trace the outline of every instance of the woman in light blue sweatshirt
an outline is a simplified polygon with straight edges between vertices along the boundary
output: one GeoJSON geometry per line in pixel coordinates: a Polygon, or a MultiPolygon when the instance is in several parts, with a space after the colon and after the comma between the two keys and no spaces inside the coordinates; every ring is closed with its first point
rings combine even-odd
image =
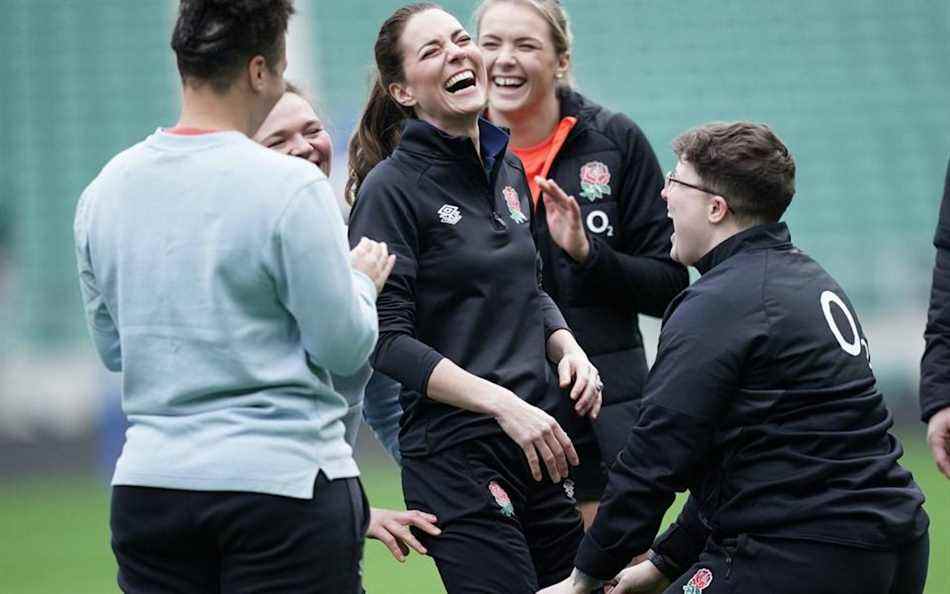
{"type": "Polygon", "coordinates": [[[156,133],[115,157],[86,189],[77,206],[75,234],[80,286],[90,333],[105,367],[123,373],[123,409],[131,425],[112,482],[111,533],[123,592],[361,592],[359,565],[368,512],[343,422],[349,406],[334,384],[333,376],[351,376],[363,366],[377,339],[376,293],[394,264],[384,245],[365,239],[350,253],[331,187],[319,169],[263,148],[249,139],[284,92],[286,25],[293,10],[290,0],[183,0],[172,40],[183,82],[183,109],[177,126],[156,133]]]}

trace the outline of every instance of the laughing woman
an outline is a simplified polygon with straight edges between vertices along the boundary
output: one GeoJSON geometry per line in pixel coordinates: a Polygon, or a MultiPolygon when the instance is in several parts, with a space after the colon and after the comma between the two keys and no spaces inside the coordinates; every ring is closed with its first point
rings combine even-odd
{"type": "Polygon", "coordinates": [[[571,38],[567,15],[557,0],[484,0],[476,11],[479,44],[484,53],[489,79],[489,118],[495,123],[510,129],[512,149],[523,161],[531,187],[535,239],[543,259],[543,287],[558,305],[580,344],[604,377],[604,410],[596,421],[574,417],[563,420],[582,461],[572,473],[576,497],[586,524],[591,523],[606,482],[607,470],[621,448],[635,419],[647,368],[637,314],[661,316],[670,300],[689,283],[687,271],[669,258],[672,228],[659,194],[664,183],[655,153],[640,128],[626,116],[611,112],[570,88],[571,38]],[[553,181],[535,181],[536,175],[553,181]]]}
{"type": "Polygon", "coordinates": [[[374,367],[402,383],[403,418],[400,437],[406,505],[438,516],[443,534],[436,539],[420,533],[420,539],[435,560],[448,592],[498,592],[529,594],[568,575],[582,531],[581,521],[561,482],[577,459],[572,443],[553,417],[573,407],[577,414],[597,416],[600,405],[600,377],[570,333],[556,306],[538,285],[537,257],[531,230],[530,189],[519,161],[507,153],[508,135],[478,116],[486,105],[487,77],[481,52],[456,19],[433,4],[416,4],[397,10],[381,27],[374,49],[378,76],[350,148],[350,177],[347,194],[356,198],[350,221],[350,238],[368,235],[386,243],[397,256],[395,268],[379,297],[380,339],[373,357],[374,367]],[[571,400],[560,388],[570,386],[571,400]]]}

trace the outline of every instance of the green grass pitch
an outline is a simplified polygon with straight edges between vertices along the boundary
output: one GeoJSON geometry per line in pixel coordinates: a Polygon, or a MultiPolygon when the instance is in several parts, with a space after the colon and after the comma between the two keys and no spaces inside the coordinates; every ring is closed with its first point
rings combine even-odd
{"type": "MultiPolygon", "coordinates": [[[[93,479],[44,478],[0,484],[0,594],[99,594],[118,591],[115,582],[115,564],[109,546],[108,523],[108,490],[93,479]]],[[[950,594],[950,507],[950,482],[938,474],[923,443],[922,431],[915,429],[902,434],[906,452],[901,462],[912,471],[928,498],[926,507],[931,517],[931,560],[927,594],[950,594]]],[[[434,566],[429,559],[413,554],[405,564],[397,563],[379,542],[367,541],[364,565],[364,583],[368,594],[433,594],[443,592],[434,566]]],[[[378,463],[363,468],[363,479],[371,501],[376,506],[402,507],[398,475],[394,467],[378,463]]]]}

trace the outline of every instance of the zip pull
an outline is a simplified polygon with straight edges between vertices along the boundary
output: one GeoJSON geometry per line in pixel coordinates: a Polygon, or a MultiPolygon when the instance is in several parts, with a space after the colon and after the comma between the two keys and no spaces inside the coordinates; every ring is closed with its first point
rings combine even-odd
{"type": "Polygon", "coordinates": [[[495,224],[496,228],[501,229],[506,229],[507,225],[502,216],[496,211],[492,211],[492,217],[495,224]]]}

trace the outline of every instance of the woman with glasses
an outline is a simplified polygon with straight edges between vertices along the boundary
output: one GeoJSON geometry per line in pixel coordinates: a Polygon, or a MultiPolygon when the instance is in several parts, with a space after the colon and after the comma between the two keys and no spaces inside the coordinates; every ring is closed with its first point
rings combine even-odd
{"type": "Polygon", "coordinates": [[[637,314],[660,317],[673,297],[689,284],[685,268],[669,259],[671,227],[660,193],[664,182],[655,154],[641,129],[625,115],[611,112],[571,88],[571,36],[567,14],[557,0],[484,0],[475,12],[479,45],[484,53],[488,74],[489,120],[511,130],[511,148],[523,162],[530,185],[535,238],[543,260],[543,287],[558,305],[577,340],[603,376],[604,409],[596,420],[572,416],[562,419],[578,450],[581,464],[572,471],[575,495],[586,525],[590,525],[606,483],[607,470],[626,440],[629,427],[634,424],[647,368],[637,314]]]}

